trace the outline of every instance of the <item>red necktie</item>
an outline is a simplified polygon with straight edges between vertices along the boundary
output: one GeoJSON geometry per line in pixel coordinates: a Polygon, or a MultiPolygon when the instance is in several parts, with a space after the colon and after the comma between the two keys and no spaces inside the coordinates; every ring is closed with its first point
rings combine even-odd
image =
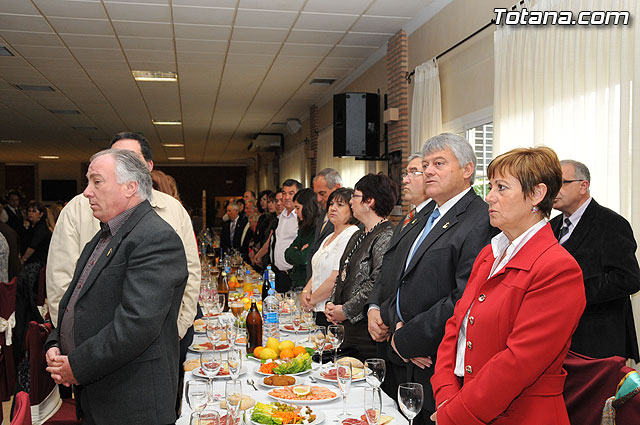
{"type": "Polygon", "coordinates": [[[408,213],[403,222],[402,227],[403,228],[414,218],[415,214],[415,208],[408,213]]]}

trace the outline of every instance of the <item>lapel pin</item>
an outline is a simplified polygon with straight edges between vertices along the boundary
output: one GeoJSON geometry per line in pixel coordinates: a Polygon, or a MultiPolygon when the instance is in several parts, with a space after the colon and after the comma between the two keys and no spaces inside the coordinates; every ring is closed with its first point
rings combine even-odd
{"type": "Polygon", "coordinates": [[[447,229],[448,228],[450,223],[448,222],[446,222],[442,227],[443,229],[447,229]]]}
{"type": "Polygon", "coordinates": [[[413,219],[411,222],[412,225],[416,223],[417,221],[417,219],[413,219]]]}
{"type": "Polygon", "coordinates": [[[112,250],[112,248],[110,248],[106,255],[107,257],[111,254],[112,250]]]}

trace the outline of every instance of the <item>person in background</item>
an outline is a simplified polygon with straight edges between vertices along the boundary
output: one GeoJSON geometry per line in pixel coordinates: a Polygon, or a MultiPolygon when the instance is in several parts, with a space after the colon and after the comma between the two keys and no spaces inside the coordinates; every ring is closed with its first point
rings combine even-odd
{"type": "Polygon", "coordinates": [[[309,309],[313,308],[316,312],[316,321],[318,325],[328,326],[329,324],[324,313],[326,301],[333,290],[340,265],[340,261],[349,240],[358,229],[358,220],[354,217],[350,202],[353,195],[353,189],[347,188],[339,188],[331,193],[327,201],[328,207],[327,215],[334,229],[325,239],[320,241],[318,248],[311,260],[313,272],[301,294],[300,302],[302,306],[309,309]]]}
{"type": "Polygon", "coordinates": [[[243,199],[245,203],[250,200],[256,201],[256,196],[255,192],[251,190],[248,190],[243,193],[243,199]]]}
{"type": "Polygon", "coordinates": [[[256,267],[262,269],[268,265],[273,263],[272,257],[273,245],[272,243],[274,238],[273,235],[277,227],[279,221],[278,218],[284,209],[282,202],[283,193],[280,188],[268,196],[268,214],[267,214],[269,222],[264,234],[266,237],[263,242],[261,247],[254,256],[253,263],[256,267]]]}
{"type": "Polygon", "coordinates": [[[465,290],[445,328],[445,334],[439,346],[434,374],[431,380],[438,408],[430,418],[440,425],[481,423],[531,425],[547,424],[570,425],[562,393],[566,374],[562,366],[586,303],[581,270],[574,258],[558,243],[547,220],[551,212],[554,200],[562,184],[562,172],[556,153],[548,147],[514,149],[495,158],[487,169],[490,190],[486,197],[491,225],[502,230],[477,256],[465,290]]]}
{"type": "Polygon", "coordinates": [[[342,347],[354,350],[354,356],[362,361],[376,355],[376,346],[367,329],[367,318],[364,312],[364,307],[368,298],[381,271],[383,256],[386,251],[393,232],[393,225],[387,219],[397,201],[398,195],[397,185],[387,176],[382,174],[367,174],[357,182],[350,202],[354,215],[363,225],[365,229],[356,231],[347,244],[341,259],[339,271],[330,297],[325,307],[325,314],[328,321],[335,324],[343,324],[345,329],[345,338],[342,347]]]}
{"type": "Polygon", "coordinates": [[[247,220],[245,216],[240,215],[240,209],[238,204],[230,201],[226,208],[227,215],[229,216],[229,220],[223,223],[220,239],[220,244],[222,249],[225,253],[232,249],[241,250],[241,239],[244,229],[247,224],[247,220]]]}
{"type": "Polygon", "coordinates": [[[254,198],[249,200],[245,201],[245,213],[247,217],[247,218],[252,215],[258,213],[257,202],[254,198]]]}
{"type": "Polygon", "coordinates": [[[0,222],[5,223],[8,221],[9,217],[5,209],[5,205],[2,202],[2,200],[0,200],[0,222]]]}
{"type": "Polygon", "coordinates": [[[6,240],[9,246],[8,261],[8,279],[10,280],[22,271],[22,265],[20,259],[20,254],[18,242],[19,238],[17,232],[6,223],[0,221],[0,232],[6,240]]]}
{"type": "Polygon", "coordinates": [[[3,283],[9,282],[9,258],[10,250],[9,245],[5,237],[0,233],[0,282],[5,282],[3,283]]]}
{"type": "Polygon", "coordinates": [[[176,181],[172,176],[168,175],[160,170],[153,169],[151,173],[153,189],[167,194],[171,196],[177,200],[182,203],[179,193],[176,181]]]}
{"type": "Polygon", "coordinates": [[[293,198],[293,203],[298,221],[298,230],[296,238],[286,250],[284,254],[285,260],[293,266],[289,273],[292,289],[300,288],[304,287],[307,281],[306,272],[307,264],[309,260],[310,250],[310,244],[312,244],[315,233],[315,228],[317,220],[320,214],[321,207],[316,200],[316,197],[312,190],[307,188],[298,191],[293,198]]]}
{"type": "Polygon", "coordinates": [[[278,224],[274,233],[273,250],[271,257],[273,261],[273,270],[275,273],[275,280],[276,290],[282,293],[288,291],[291,287],[291,279],[288,272],[292,269],[293,265],[287,262],[284,255],[285,251],[291,244],[297,236],[298,232],[298,219],[296,215],[293,202],[293,198],[298,191],[302,189],[302,184],[293,179],[287,179],[282,186],[282,204],[284,208],[282,212],[278,217],[278,224]]]}
{"type": "Polygon", "coordinates": [[[613,356],[620,356],[640,361],[630,296],[640,290],[640,271],[636,255],[637,246],[630,223],[619,214],[597,203],[590,195],[590,171],[584,164],[573,160],[561,161],[563,182],[552,206],[563,213],[551,220],[551,226],[560,243],[576,260],[582,269],[587,305],[572,339],[571,350],[592,357],[601,358],[613,356]]]}
{"type": "Polygon", "coordinates": [[[33,200],[29,202],[27,212],[27,220],[21,238],[23,250],[21,261],[23,265],[34,263],[39,263],[38,269],[46,264],[48,251],[51,238],[51,232],[47,225],[47,211],[44,205],[33,200]]]}

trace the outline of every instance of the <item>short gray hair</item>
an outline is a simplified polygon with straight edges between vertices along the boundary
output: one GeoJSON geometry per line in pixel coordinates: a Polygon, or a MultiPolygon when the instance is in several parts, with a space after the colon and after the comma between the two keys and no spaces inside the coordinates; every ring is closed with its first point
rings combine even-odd
{"type": "Polygon", "coordinates": [[[343,183],[341,176],[338,171],[332,168],[326,168],[318,172],[314,180],[319,177],[323,177],[325,180],[329,189],[333,189],[338,183],[342,187],[343,183]]]}
{"type": "Polygon", "coordinates": [[[472,162],[474,169],[472,174],[470,177],[470,184],[473,185],[475,180],[475,172],[477,161],[475,154],[471,145],[462,137],[458,135],[450,133],[442,133],[427,140],[422,147],[422,153],[424,157],[434,152],[440,151],[449,148],[458,160],[460,167],[462,167],[469,162],[472,162]]]}
{"type": "Polygon", "coordinates": [[[93,155],[90,159],[92,163],[97,158],[104,155],[109,155],[114,159],[115,165],[114,173],[118,184],[123,184],[134,181],[138,183],[137,195],[144,201],[151,198],[152,188],[152,182],[151,175],[146,163],[142,162],[137,154],[131,151],[122,149],[108,149],[99,152],[93,155]]]}
{"type": "Polygon", "coordinates": [[[584,180],[590,183],[590,172],[587,166],[581,162],[574,160],[568,159],[560,161],[560,165],[568,164],[573,165],[575,172],[574,178],[577,179],[584,180]]]}
{"type": "Polygon", "coordinates": [[[238,203],[236,202],[229,202],[227,206],[227,207],[231,207],[233,209],[237,211],[239,211],[240,208],[238,203]]]}
{"type": "Polygon", "coordinates": [[[421,161],[424,157],[425,156],[421,153],[423,152],[418,152],[411,154],[407,159],[407,164],[415,159],[421,159],[421,161]]]}

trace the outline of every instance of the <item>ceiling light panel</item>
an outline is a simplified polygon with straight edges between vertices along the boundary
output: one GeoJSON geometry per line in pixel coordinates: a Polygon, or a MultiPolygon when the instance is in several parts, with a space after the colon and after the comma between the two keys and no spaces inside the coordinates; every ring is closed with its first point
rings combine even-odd
{"type": "Polygon", "coordinates": [[[172,148],[179,148],[184,147],[184,144],[180,143],[166,143],[162,144],[163,147],[172,148]]]}
{"type": "Polygon", "coordinates": [[[60,158],[59,156],[53,155],[40,155],[39,158],[49,160],[56,160],[60,158]]]}
{"type": "Polygon", "coordinates": [[[181,121],[177,120],[152,120],[152,123],[155,125],[161,125],[174,126],[178,126],[182,124],[181,121]]]}
{"type": "Polygon", "coordinates": [[[136,81],[162,82],[175,82],[178,78],[176,72],[147,71],[137,70],[132,71],[133,76],[136,81]]]}
{"type": "Polygon", "coordinates": [[[183,156],[172,156],[167,158],[169,160],[185,160],[185,157],[183,156]]]}

